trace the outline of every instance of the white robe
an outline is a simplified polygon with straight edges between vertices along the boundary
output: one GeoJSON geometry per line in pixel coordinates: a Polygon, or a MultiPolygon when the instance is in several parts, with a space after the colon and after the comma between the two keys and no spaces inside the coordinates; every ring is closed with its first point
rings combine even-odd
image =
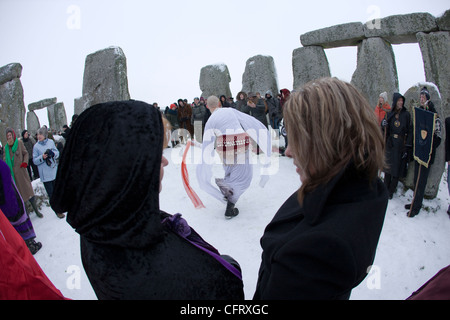
{"type": "Polygon", "coordinates": [[[231,203],[236,203],[240,197],[250,185],[253,175],[253,168],[249,158],[249,150],[242,154],[236,155],[234,164],[223,164],[225,175],[223,179],[216,179],[216,187],[211,183],[212,175],[212,164],[214,164],[215,142],[217,137],[226,134],[237,134],[246,132],[259,146],[261,151],[265,154],[264,162],[262,165],[260,186],[264,186],[268,179],[267,169],[270,165],[271,147],[271,138],[269,130],[259,121],[253,117],[231,108],[219,108],[214,111],[206,123],[203,137],[202,152],[202,163],[197,166],[196,173],[201,189],[205,191],[216,198],[221,201],[226,201],[225,195],[231,203]]]}

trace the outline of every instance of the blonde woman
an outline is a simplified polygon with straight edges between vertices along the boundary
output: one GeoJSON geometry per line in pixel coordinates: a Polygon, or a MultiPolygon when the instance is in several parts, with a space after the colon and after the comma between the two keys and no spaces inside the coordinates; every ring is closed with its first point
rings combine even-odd
{"type": "Polygon", "coordinates": [[[352,85],[334,78],[325,78],[309,83],[291,95],[284,108],[284,115],[289,143],[286,155],[292,158],[302,186],[286,200],[267,227],[261,241],[263,255],[254,299],[349,299],[352,289],[360,283],[367,274],[369,266],[373,263],[388,201],[388,191],[377,175],[384,163],[384,142],[374,112],[365,99],[352,85]]]}

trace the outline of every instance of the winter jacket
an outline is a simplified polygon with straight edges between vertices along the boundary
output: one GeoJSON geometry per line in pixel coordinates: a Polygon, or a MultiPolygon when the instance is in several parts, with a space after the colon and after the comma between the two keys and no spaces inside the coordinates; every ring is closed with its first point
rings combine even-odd
{"type": "Polygon", "coordinates": [[[33,151],[33,147],[36,142],[33,137],[29,137],[28,139],[21,138],[21,139],[24,145],[27,150],[29,156],[29,160],[32,160],[33,151]]]}
{"type": "Polygon", "coordinates": [[[303,299],[313,300],[320,299],[348,299],[353,289],[366,277],[368,268],[373,263],[379,238],[382,228],[388,201],[388,191],[380,179],[369,181],[356,170],[351,163],[327,184],[320,186],[313,191],[305,195],[302,207],[297,200],[297,192],[291,195],[278,211],[265,230],[261,242],[263,253],[254,299],[274,300],[303,299]]]}
{"type": "Polygon", "coordinates": [[[240,92],[237,94],[235,107],[237,110],[247,114],[251,115],[251,108],[247,105],[248,97],[247,99],[247,94],[243,92],[240,92]],[[242,93],[244,97],[241,101],[240,98],[240,97],[242,93]]]}
{"type": "Polygon", "coordinates": [[[254,117],[261,122],[267,127],[268,127],[267,119],[266,114],[266,107],[263,99],[257,99],[257,102],[255,103],[256,107],[255,108],[251,108],[250,107],[252,116],[254,117]]]}
{"type": "Polygon", "coordinates": [[[387,115],[386,138],[386,160],[387,166],[384,170],[385,172],[390,174],[395,177],[404,177],[406,174],[406,168],[408,160],[412,155],[413,131],[413,127],[410,114],[405,107],[406,101],[402,95],[394,92],[393,105],[392,111],[387,115]],[[398,98],[403,98],[404,102],[402,109],[398,112],[394,111],[398,98]]]}
{"type": "Polygon", "coordinates": [[[266,98],[266,100],[265,100],[268,107],[268,112],[270,119],[272,119],[276,118],[279,120],[281,120],[282,116],[280,105],[280,101],[275,97],[272,96],[272,92],[270,90],[266,92],[266,96],[268,93],[270,96],[270,98],[266,98]]]}
{"type": "Polygon", "coordinates": [[[82,263],[98,299],[244,299],[242,279],[234,273],[237,269],[228,263],[185,222],[177,215],[172,216],[159,210],[160,173],[164,131],[160,112],[144,102],[130,100],[99,104],[88,109],[79,116],[73,127],[60,161],[51,204],[55,212],[67,212],[67,221],[80,235],[82,263]],[[101,164],[96,156],[88,157],[92,154],[102,154],[101,164]]]}
{"type": "MultiPolygon", "coordinates": [[[[23,200],[23,201],[27,201],[34,196],[34,193],[29,176],[26,168],[23,168],[21,165],[24,163],[28,164],[29,158],[28,152],[27,152],[22,140],[18,139],[18,146],[17,150],[14,155],[14,160],[13,167],[14,177],[15,183],[23,200]]],[[[7,155],[6,150],[3,155],[4,161],[7,155]]],[[[4,148],[11,148],[7,143],[4,148]]]]}
{"type": "Polygon", "coordinates": [[[165,115],[166,119],[170,122],[172,128],[170,129],[175,130],[179,128],[178,119],[178,113],[177,109],[171,109],[167,107],[166,107],[165,111],[165,115]]]}
{"type": "Polygon", "coordinates": [[[181,107],[179,103],[178,112],[178,119],[179,127],[188,130],[192,137],[193,137],[194,133],[194,130],[191,121],[192,114],[192,110],[191,105],[187,104],[182,105],[181,107]]]}
{"type": "Polygon", "coordinates": [[[382,120],[385,119],[386,115],[387,114],[385,110],[391,110],[391,108],[387,102],[386,103],[385,102],[381,108],[378,103],[375,108],[375,114],[377,118],[379,126],[380,125],[381,125],[382,120]]]}
{"type": "Polygon", "coordinates": [[[56,161],[59,157],[59,152],[55,145],[54,141],[50,139],[46,139],[36,143],[33,148],[33,160],[34,164],[38,167],[39,175],[42,182],[47,182],[55,180],[57,172],[57,168],[58,166],[56,161]],[[52,157],[48,157],[44,161],[43,155],[47,150],[51,150],[55,155],[52,157]]]}
{"type": "Polygon", "coordinates": [[[202,123],[203,123],[206,112],[206,108],[205,105],[200,104],[198,105],[192,105],[192,120],[191,122],[193,125],[194,121],[202,121],[202,123]]]}

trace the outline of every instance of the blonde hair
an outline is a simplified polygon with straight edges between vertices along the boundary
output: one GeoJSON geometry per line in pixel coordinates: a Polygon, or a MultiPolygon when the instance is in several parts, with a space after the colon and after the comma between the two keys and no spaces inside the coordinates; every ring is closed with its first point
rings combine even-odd
{"type": "Polygon", "coordinates": [[[300,166],[303,181],[298,193],[298,199],[301,204],[306,193],[311,192],[320,185],[327,183],[353,160],[354,167],[371,181],[377,177],[378,171],[382,169],[384,164],[384,141],[373,110],[363,96],[353,85],[334,78],[323,78],[308,83],[298,90],[292,93],[284,108],[284,117],[290,149],[296,165],[300,166]]]}

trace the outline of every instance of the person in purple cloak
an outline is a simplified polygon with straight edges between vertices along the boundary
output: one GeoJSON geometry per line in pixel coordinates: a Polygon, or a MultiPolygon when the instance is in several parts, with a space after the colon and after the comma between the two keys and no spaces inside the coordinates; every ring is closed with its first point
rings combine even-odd
{"type": "Polygon", "coordinates": [[[0,174],[1,178],[0,189],[0,208],[10,222],[23,239],[33,255],[41,249],[42,245],[41,243],[35,241],[36,235],[30,219],[26,211],[24,203],[16,186],[12,178],[8,165],[2,160],[0,160],[0,174]]]}

